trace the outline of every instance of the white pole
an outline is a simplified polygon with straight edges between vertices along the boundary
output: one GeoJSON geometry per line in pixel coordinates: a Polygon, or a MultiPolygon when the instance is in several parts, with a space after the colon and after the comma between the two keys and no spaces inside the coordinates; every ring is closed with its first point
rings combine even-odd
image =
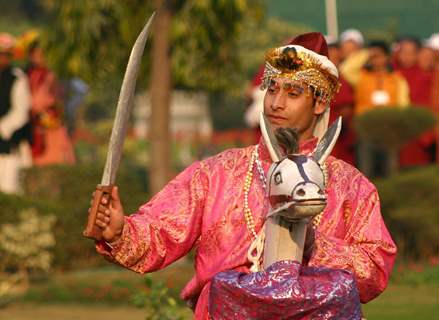
{"type": "Polygon", "coordinates": [[[335,39],[338,39],[338,28],[337,13],[337,9],[336,0],[325,0],[326,8],[326,16],[327,34],[331,37],[335,39]]]}

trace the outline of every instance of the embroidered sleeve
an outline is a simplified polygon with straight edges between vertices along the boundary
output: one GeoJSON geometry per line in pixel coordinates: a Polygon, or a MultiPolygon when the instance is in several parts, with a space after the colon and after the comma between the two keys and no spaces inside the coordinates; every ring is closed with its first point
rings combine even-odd
{"type": "Polygon", "coordinates": [[[332,268],[349,270],[354,273],[362,302],[366,303],[380,294],[386,287],[396,254],[396,247],[384,223],[380,210],[380,204],[376,188],[362,176],[357,181],[357,191],[351,193],[347,200],[351,206],[351,215],[348,219],[347,231],[344,238],[329,236],[320,233],[316,233],[315,249],[309,265],[316,265],[332,268]]]}
{"type": "Polygon", "coordinates": [[[101,242],[97,243],[97,251],[106,257],[134,271],[142,273],[154,271],[163,268],[188,253],[200,235],[205,196],[208,184],[206,172],[198,161],[181,173],[147,203],[140,207],[138,212],[130,216],[125,217],[125,223],[121,238],[115,243],[110,246],[101,242]]]}

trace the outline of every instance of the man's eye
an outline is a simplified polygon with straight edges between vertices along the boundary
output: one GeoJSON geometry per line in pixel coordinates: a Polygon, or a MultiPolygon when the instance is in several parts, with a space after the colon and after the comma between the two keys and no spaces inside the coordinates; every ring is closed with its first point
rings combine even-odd
{"type": "Polygon", "coordinates": [[[290,92],[289,91],[288,96],[292,97],[296,97],[300,95],[299,94],[298,92],[290,92]]]}
{"type": "Polygon", "coordinates": [[[272,88],[268,88],[267,91],[271,93],[274,93],[276,90],[276,88],[270,87],[272,88]]]}

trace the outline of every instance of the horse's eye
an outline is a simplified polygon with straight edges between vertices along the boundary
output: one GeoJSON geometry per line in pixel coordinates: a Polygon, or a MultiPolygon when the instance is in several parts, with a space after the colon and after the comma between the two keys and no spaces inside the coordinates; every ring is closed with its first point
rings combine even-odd
{"type": "Polygon", "coordinates": [[[274,180],[276,185],[278,185],[282,183],[283,182],[281,172],[277,172],[274,176],[274,180]]]}

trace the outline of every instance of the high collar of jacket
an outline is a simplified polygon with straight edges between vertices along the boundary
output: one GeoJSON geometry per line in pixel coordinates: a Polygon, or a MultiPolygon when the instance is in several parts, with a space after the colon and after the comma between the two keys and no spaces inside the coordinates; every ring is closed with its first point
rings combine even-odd
{"type": "MultiPolygon", "coordinates": [[[[304,141],[299,144],[299,153],[307,155],[312,153],[315,149],[317,145],[318,139],[317,137],[313,137],[304,141]]],[[[263,138],[261,137],[258,144],[259,146],[259,157],[261,160],[271,162],[271,158],[267,147],[263,138]]]]}

